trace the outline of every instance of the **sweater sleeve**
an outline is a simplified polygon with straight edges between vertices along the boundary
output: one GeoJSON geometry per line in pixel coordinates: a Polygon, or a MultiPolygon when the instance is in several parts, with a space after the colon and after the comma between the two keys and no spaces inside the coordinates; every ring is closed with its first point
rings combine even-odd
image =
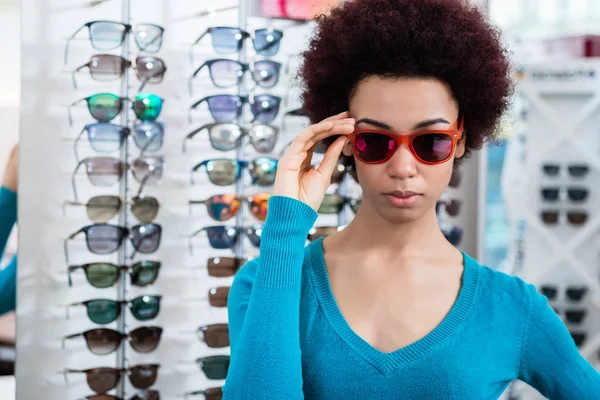
{"type": "Polygon", "coordinates": [[[304,258],[304,247],[308,233],[317,218],[316,212],[307,205],[297,200],[280,196],[272,196],[269,201],[268,212],[261,236],[260,257],[248,262],[237,274],[230,291],[228,305],[231,352],[231,362],[223,391],[225,400],[268,399],[283,399],[290,400],[303,399],[299,321],[302,269],[304,258]]]}
{"type": "Polygon", "coordinates": [[[552,400],[572,399],[585,400],[596,400],[600,398],[600,375],[595,369],[580,353],[574,341],[566,327],[560,318],[549,305],[546,297],[538,294],[534,285],[527,285],[527,290],[529,301],[528,313],[524,329],[519,378],[533,387],[546,397],[552,400]]]}
{"type": "Polygon", "coordinates": [[[0,316],[8,312],[16,310],[16,288],[17,276],[16,278],[17,258],[15,254],[8,265],[4,268],[0,270],[0,316]]]}
{"type": "Polygon", "coordinates": [[[2,258],[9,236],[16,221],[17,215],[17,194],[9,189],[0,186],[0,259],[2,258]]]}

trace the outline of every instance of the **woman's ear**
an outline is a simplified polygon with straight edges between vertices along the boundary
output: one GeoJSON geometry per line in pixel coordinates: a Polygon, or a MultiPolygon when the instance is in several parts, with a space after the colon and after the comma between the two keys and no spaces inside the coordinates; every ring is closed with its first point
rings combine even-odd
{"type": "Polygon", "coordinates": [[[353,152],[352,151],[352,143],[349,141],[347,141],[343,148],[342,153],[343,155],[348,157],[352,156],[353,152]]]}
{"type": "Polygon", "coordinates": [[[465,153],[466,147],[465,140],[466,142],[466,136],[464,132],[461,138],[457,143],[454,156],[457,160],[463,157],[465,153]]]}

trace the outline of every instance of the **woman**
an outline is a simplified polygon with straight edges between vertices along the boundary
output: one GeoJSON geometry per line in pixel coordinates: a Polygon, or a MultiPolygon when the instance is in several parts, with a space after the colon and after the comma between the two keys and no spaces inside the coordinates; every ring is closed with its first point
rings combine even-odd
{"type": "Polygon", "coordinates": [[[487,24],[482,14],[461,0],[351,0],[319,19],[300,73],[304,84],[303,105],[314,124],[297,136],[280,161],[267,219],[262,232],[260,257],[247,263],[236,276],[229,297],[231,363],[224,391],[224,399],[497,399],[514,379],[524,380],[550,399],[600,399],[600,374],[582,357],[564,325],[533,285],[486,267],[454,248],[444,237],[436,221],[435,206],[458,162],[493,136],[501,115],[506,111],[512,90],[509,63],[496,31],[487,24]],[[363,192],[362,203],[353,221],[343,231],[303,247],[340,154],[351,158],[363,192]],[[311,168],[312,151],[320,140],[332,141],[319,167],[311,168]]]}
{"type": "MultiPolygon", "coordinates": [[[[18,148],[14,147],[9,158],[0,190],[0,260],[1,260],[10,234],[17,218],[17,181],[18,159],[18,148]]],[[[16,271],[17,257],[14,255],[7,266],[0,270],[0,315],[15,310],[16,304],[16,271]]]]}

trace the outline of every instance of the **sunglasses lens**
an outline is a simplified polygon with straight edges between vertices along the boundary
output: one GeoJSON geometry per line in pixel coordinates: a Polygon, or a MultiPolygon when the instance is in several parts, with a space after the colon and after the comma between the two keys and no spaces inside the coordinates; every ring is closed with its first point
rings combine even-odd
{"type": "Polygon", "coordinates": [[[236,258],[226,257],[220,257],[218,258],[210,258],[207,265],[208,271],[209,276],[214,277],[227,277],[234,276],[241,266],[243,265],[244,261],[236,258]]]}
{"type": "Polygon", "coordinates": [[[544,223],[549,224],[556,224],[558,221],[559,213],[556,211],[544,211],[541,213],[541,217],[544,223]]]}
{"type": "Polygon", "coordinates": [[[336,184],[338,184],[342,182],[344,177],[346,173],[346,166],[345,166],[340,162],[339,162],[333,172],[331,179],[331,183],[336,184]]]}
{"type": "Polygon", "coordinates": [[[283,35],[281,31],[270,29],[260,29],[255,31],[255,37],[253,40],[254,47],[256,51],[259,55],[266,56],[273,56],[277,54],[279,50],[280,45],[280,41],[283,35]]]}
{"type": "Polygon", "coordinates": [[[251,105],[252,112],[256,119],[261,122],[266,123],[272,122],[276,118],[279,111],[280,104],[281,100],[279,97],[270,95],[259,95],[254,97],[254,101],[251,105]]]}
{"type": "Polygon", "coordinates": [[[255,82],[260,86],[264,88],[270,88],[274,87],[277,83],[279,78],[280,64],[267,60],[262,60],[264,61],[259,61],[254,64],[254,69],[252,72],[252,76],[255,82]]]}
{"type": "Polygon", "coordinates": [[[120,198],[116,196],[104,195],[106,196],[96,196],[91,198],[86,205],[86,212],[89,219],[96,223],[105,223],[112,219],[116,215],[117,215],[121,208],[122,202],[120,198]]]}
{"type": "Polygon", "coordinates": [[[457,169],[453,169],[449,184],[450,187],[455,188],[459,187],[461,182],[462,177],[462,173],[461,170],[457,169]]]}
{"type": "Polygon", "coordinates": [[[141,151],[150,152],[154,152],[160,150],[163,144],[164,132],[164,125],[165,124],[151,121],[144,121],[140,122],[137,122],[134,127],[134,140],[137,146],[141,151]]]}
{"type": "Polygon", "coordinates": [[[236,61],[230,60],[217,60],[209,64],[209,70],[211,78],[215,86],[223,88],[234,86],[240,82],[242,78],[242,65],[236,61]]]}
{"type": "Polygon", "coordinates": [[[271,194],[263,193],[252,196],[249,204],[250,206],[250,210],[254,217],[262,221],[266,221],[268,202],[271,194]]]}
{"type": "Polygon", "coordinates": [[[250,141],[256,151],[260,153],[268,153],[272,151],[277,141],[278,135],[278,131],[273,127],[266,125],[258,125],[251,128],[249,133],[250,141]]]}
{"type": "Polygon", "coordinates": [[[96,55],[91,57],[89,65],[90,72],[94,80],[107,81],[118,79],[123,74],[125,66],[123,58],[115,55],[96,55]]]}
{"type": "Polygon", "coordinates": [[[557,288],[553,286],[549,286],[545,285],[541,286],[540,290],[542,294],[548,298],[549,300],[553,300],[557,296],[558,292],[557,288]]]}
{"type": "Polygon", "coordinates": [[[228,28],[220,27],[212,30],[211,34],[212,38],[212,44],[215,52],[222,54],[229,54],[237,52],[241,47],[241,42],[243,38],[242,34],[240,30],[235,28],[228,28]]]}
{"type": "Polygon", "coordinates": [[[583,332],[570,332],[571,335],[577,347],[580,347],[584,343],[586,338],[586,334],[583,332]]]}
{"type": "Polygon", "coordinates": [[[141,183],[151,185],[155,185],[159,183],[162,178],[163,170],[163,158],[159,156],[145,156],[137,159],[132,163],[132,168],[133,174],[136,180],[141,183]]]}
{"type": "Polygon", "coordinates": [[[112,368],[94,368],[87,373],[87,381],[89,388],[98,393],[104,393],[111,390],[116,387],[120,380],[121,375],[116,369],[112,368]]]}
{"type": "Polygon", "coordinates": [[[586,165],[570,165],[568,168],[569,174],[574,177],[581,177],[585,176],[588,172],[590,168],[586,165]]]}
{"type": "Polygon", "coordinates": [[[140,56],[136,58],[136,71],[138,76],[141,81],[147,79],[151,83],[157,83],[161,82],[163,78],[166,71],[166,67],[164,63],[161,59],[151,56],[140,56]]]}
{"type": "Polygon", "coordinates": [[[415,152],[416,156],[425,162],[430,162],[435,163],[444,161],[452,154],[453,146],[453,142],[451,136],[447,134],[435,133],[430,134],[425,134],[418,136],[413,139],[412,146],[415,152]]]}
{"type": "Polygon", "coordinates": [[[362,199],[354,199],[350,201],[350,206],[352,210],[355,214],[357,213],[362,201],[362,199]]]}
{"type": "Polygon", "coordinates": [[[574,225],[582,225],[586,223],[588,218],[588,214],[584,212],[568,212],[567,214],[567,218],[570,223],[574,225]]]}
{"type": "Polygon", "coordinates": [[[119,270],[113,264],[96,263],[88,266],[85,270],[86,276],[89,283],[93,286],[97,288],[106,288],[111,286],[118,280],[119,276],[119,270]]]}
{"type": "Polygon", "coordinates": [[[444,232],[444,235],[449,242],[454,246],[459,246],[462,240],[463,232],[463,231],[460,227],[454,226],[448,230],[444,232]]]}
{"type": "Polygon", "coordinates": [[[210,217],[217,221],[225,221],[230,219],[237,214],[241,203],[239,199],[236,195],[228,194],[220,195],[213,196],[208,200],[207,207],[210,217]]]}
{"type": "Polygon", "coordinates": [[[453,199],[445,204],[445,210],[448,215],[452,216],[456,216],[460,213],[461,201],[459,200],[453,199]]]}
{"type": "Polygon", "coordinates": [[[222,400],[223,395],[222,388],[210,388],[205,391],[205,396],[206,400],[222,400]]]}
{"type": "Polygon", "coordinates": [[[160,262],[150,261],[142,261],[136,263],[132,266],[131,275],[132,284],[141,287],[146,286],[152,284],[156,280],[161,264],[160,262]]]}
{"type": "Polygon", "coordinates": [[[574,301],[581,301],[583,297],[587,292],[587,288],[583,287],[578,288],[570,287],[572,288],[567,288],[566,293],[569,300],[574,301]]]}
{"type": "Polygon", "coordinates": [[[395,144],[392,137],[377,133],[369,132],[367,133],[361,133],[355,136],[354,149],[359,159],[364,162],[371,163],[380,162],[388,158],[395,149],[395,144]]]}
{"type": "Polygon", "coordinates": [[[120,247],[123,237],[123,232],[119,227],[111,225],[99,224],[90,226],[87,232],[87,244],[90,251],[97,254],[108,254],[114,252],[120,247]]]}
{"type": "Polygon", "coordinates": [[[247,232],[248,239],[250,240],[251,244],[257,248],[261,247],[260,246],[260,241],[262,229],[260,228],[248,228],[246,232],[247,232]]]}
{"type": "Polygon", "coordinates": [[[249,167],[251,176],[254,184],[261,186],[268,186],[273,185],[277,169],[277,160],[272,158],[266,157],[260,157],[255,159],[249,167]]]}
{"type": "Polygon", "coordinates": [[[110,186],[116,184],[123,175],[123,165],[118,159],[110,157],[91,157],[86,160],[86,171],[91,183],[96,186],[110,186]]]}
{"type": "Polygon", "coordinates": [[[97,324],[108,324],[116,320],[120,313],[120,305],[112,300],[107,300],[101,299],[99,300],[93,300],[87,303],[87,312],[89,319],[93,322],[97,324]]]}
{"type": "Polygon", "coordinates": [[[210,245],[216,249],[229,249],[233,247],[237,239],[238,235],[237,229],[231,227],[219,226],[215,226],[211,227],[206,228],[210,245]]]}
{"type": "Polygon", "coordinates": [[[572,189],[568,189],[568,195],[571,201],[584,201],[587,199],[588,195],[588,191],[585,189],[578,189],[570,188],[572,189]]]}
{"type": "Polygon", "coordinates": [[[87,103],[90,114],[97,120],[103,122],[107,122],[115,118],[121,110],[122,106],[122,101],[120,97],[110,93],[100,93],[91,96],[87,99],[87,103]]]}
{"type": "Polygon", "coordinates": [[[542,166],[544,173],[550,176],[557,176],[560,170],[560,166],[556,164],[546,164],[542,166]]]}
{"type": "Polygon", "coordinates": [[[223,151],[228,151],[236,148],[242,135],[240,128],[234,124],[223,123],[214,125],[209,130],[209,137],[211,144],[216,150],[223,151]]]}
{"type": "Polygon", "coordinates": [[[319,213],[324,214],[335,214],[339,213],[342,209],[345,202],[345,199],[341,196],[337,194],[326,194],[321,205],[318,210],[319,213]]]}
{"type": "Polygon", "coordinates": [[[162,229],[160,225],[149,223],[151,224],[145,224],[137,225],[131,228],[132,240],[133,245],[138,252],[146,254],[155,252],[159,246],[161,237],[162,229]]]}
{"type": "Polygon", "coordinates": [[[202,362],[202,369],[208,379],[226,379],[230,361],[230,356],[210,356],[199,360],[202,362]]]}
{"type": "Polygon", "coordinates": [[[586,310],[568,310],[564,313],[566,318],[570,323],[573,323],[577,324],[582,323],[583,320],[586,314],[586,310]]]}
{"type": "Polygon", "coordinates": [[[100,394],[98,395],[94,395],[86,397],[85,400],[120,400],[118,397],[110,395],[104,394],[100,394]]]}
{"type": "Polygon", "coordinates": [[[204,337],[204,340],[207,345],[212,348],[219,348],[228,347],[230,344],[229,339],[229,335],[228,324],[213,324],[202,328],[202,332],[204,337]]]}
{"type": "Polygon", "coordinates": [[[135,318],[141,321],[145,321],[153,319],[157,316],[160,310],[160,304],[161,296],[152,296],[144,295],[136,298],[132,300],[130,309],[135,318]]]}
{"type": "Polygon", "coordinates": [[[107,123],[93,123],[95,124],[90,124],[85,127],[89,141],[93,149],[98,152],[112,152],[120,149],[123,140],[125,136],[125,132],[124,128],[118,125],[107,123]]]}
{"type": "Polygon", "coordinates": [[[99,355],[105,355],[114,352],[118,347],[121,341],[122,337],[119,332],[109,329],[98,328],[88,331],[84,333],[85,338],[90,351],[99,355]]]}
{"type": "Polygon", "coordinates": [[[154,384],[157,378],[159,365],[155,364],[142,364],[131,367],[129,377],[131,383],[135,388],[140,389],[144,389],[148,388],[154,384]]]}
{"type": "Polygon", "coordinates": [[[236,119],[241,113],[242,102],[239,96],[231,95],[215,95],[207,98],[207,101],[210,113],[217,122],[230,122],[236,119]]]}
{"type": "Polygon", "coordinates": [[[145,121],[152,121],[157,119],[162,109],[163,101],[161,98],[154,94],[148,93],[139,93],[135,98],[133,102],[133,109],[136,115],[140,120],[145,121]]]}
{"type": "Polygon", "coordinates": [[[221,287],[210,289],[209,294],[209,304],[214,307],[222,308],[227,307],[228,298],[230,287],[225,286],[221,287]]]}
{"type": "Polygon", "coordinates": [[[129,400],[160,400],[160,395],[158,391],[157,391],[151,390],[153,391],[148,391],[141,393],[139,393],[130,398],[129,400]]]}
{"type": "Polygon", "coordinates": [[[164,30],[160,27],[156,25],[150,24],[136,24],[134,32],[135,40],[140,50],[152,53],[158,52],[162,46],[163,34],[164,30]]]}
{"type": "Polygon", "coordinates": [[[542,196],[544,200],[549,201],[554,201],[558,200],[559,196],[559,189],[557,188],[546,188],[542,189],[542,196]]]}
{"type": "Polygon", "coordinates": [[[94,47],[99,50],[106,50],[113,49],[121,45],[124,39],[126,32],[126,28],[123,24],[107,21],[101,21],[93,23],[89,27],[90,39],[93,46],[94,47]]]}
{"type": "Polygon", "coordinates": [[[219,186],[224,186],[233,184],[238,178],[240,174],[240,167],[239,163],[231,160],[222,159],[224,160],[212,160],[207,162],[206,167],[209,178],[212,183],[219,186]]]}
{"type": "Polygon", "coordinates": [[[160,206],[157,199],[153,197],[140,196],[134,198],[131,207],[131,211],[138,220],[143,223],[149,223],[155,219],[157,215],[160,206]]]}
{"type": "Polygon", "coordinates": [[[133,349],[141,353],[148,353],[156,349],[159,343],[162,333],[162,328],[156,327],[141,327],[134,330],[130,332],[130,343],[133,349]]]}

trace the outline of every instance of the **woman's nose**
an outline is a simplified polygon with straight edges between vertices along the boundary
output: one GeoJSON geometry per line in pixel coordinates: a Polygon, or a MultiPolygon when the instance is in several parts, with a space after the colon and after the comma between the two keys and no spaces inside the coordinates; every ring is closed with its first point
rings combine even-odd
{"type": "Polygon", "coordinates": [[[402,144],[388,162],[387,172],[390,177],[400,179],[407,179],[416,176],[417,172],[417,162],[418,162],[406,144],[402,144]]]}

